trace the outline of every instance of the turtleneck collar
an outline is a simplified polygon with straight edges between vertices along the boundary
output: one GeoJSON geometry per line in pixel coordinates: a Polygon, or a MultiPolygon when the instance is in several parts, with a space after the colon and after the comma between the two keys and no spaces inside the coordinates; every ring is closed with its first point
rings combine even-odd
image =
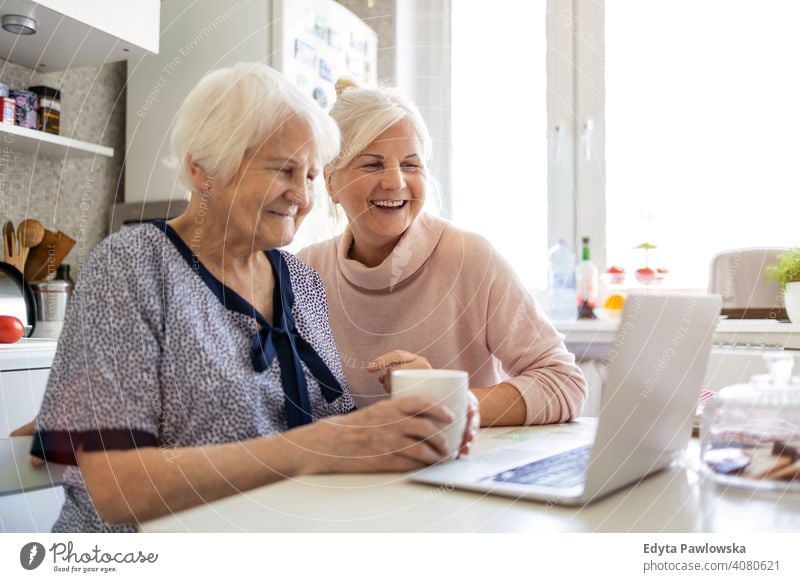
{"type": "Polygon", "coordinates": [[[391,290],[414,275],[430,257],[439,241],[447,223],[443,220],[422,212],[412,223],[400,239],[390,254],[380,265],[370,268],[355,260],[348,257],[349,250],[353,242],[353,236],[348,226],[340,239],[337,251],[339,272],[353,285],[370,290],[391,290]]]}

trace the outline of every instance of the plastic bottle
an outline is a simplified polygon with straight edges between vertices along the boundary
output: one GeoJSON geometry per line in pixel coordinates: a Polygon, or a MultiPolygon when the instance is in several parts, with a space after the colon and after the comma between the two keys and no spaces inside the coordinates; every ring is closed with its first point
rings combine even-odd
{"type": "Polygon", "coordinates": [[[576,291],[575,286],[575,254],[562,238],[548,250],[548,302],[547,311],[552,320],[569,320],[575,318],[576,291]]]}
{"type": "Polygon", "coordinates": [[[598,297],[598,269],[591,261],[589,242],[589,237],[583,237],[582,259],[576,268],[575,274],[576,282],[578,312],[577,319],[596,319],[597,317],[594,310],[597,305],[598,297]]]}

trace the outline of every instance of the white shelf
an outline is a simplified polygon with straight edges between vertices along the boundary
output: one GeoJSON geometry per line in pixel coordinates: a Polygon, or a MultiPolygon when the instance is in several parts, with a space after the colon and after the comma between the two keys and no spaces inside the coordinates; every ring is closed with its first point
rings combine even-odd
{"type": "Polygon", "coordinates": [[[3,137],[4,146],[16,151],[22,151],[38,155],[75,158],[82,157],[100,156],[113,157],[114,152],[113,148],[77,140],[40,131],[20,127],[0,122],[0,133],[3,137]]]}

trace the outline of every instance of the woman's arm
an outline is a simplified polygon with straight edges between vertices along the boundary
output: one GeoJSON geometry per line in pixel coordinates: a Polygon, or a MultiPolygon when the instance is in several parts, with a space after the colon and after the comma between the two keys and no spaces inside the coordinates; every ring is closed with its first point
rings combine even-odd
{"type": "Polygon", "coordinates": [[[517,426],[525,424],[527,410],[525,401],[519,390],[509,383],[501,383],[493,386],[480,388],[471,388],[472,393],[476,396],[480,404],[481,418],[481,426],[485,427],[502,426],[517,426]]]}
{"type": "Polygon", "coordinates": [[[240,442],[208,446],[169,449],[152,447],[120,451],[78,451],[77,458],[86,486],[99,515],[103,521],[133,523],[155,518],[286,478],[304,474],[342,472],[408,471],[441,461],[448,454],[446,441],[437,423],[453,421],[447,411],[422,398],[411,397],[376,404],[351,414],[331,418],[282,433],[240,442]]]}
{"type": "Polygon", "coordinates": [[[169,449],[152,447],[119,451],[77,452],[77,459],[90,496],[101,519],[108,522],[140,522],[214,500],[301,473],[304,461],[289,439],[271,436],[242,442],[200,447],[169,449]]]}
{"type": "MultiPolygon", "coordinates": [[[[526,404],[520,392],[512,384],[502,383],[491,387],[470,389],[478,404],[480,420],[480,426],[486,427],[497,426],[511,426],[524,424],[526,416],[526,404]]],[[[431,365],[425,357],[418,354],[414,354],[404,350],[393,350],[374,359],[368,365],[368,371],[372,373],[380,373],[379,380],[387,392],[391,394],[391,371],[406,369],[430,369],[431,365]]],[[[468,433],[465,444],[469,444],[475,436],[468,433]]],[[[467,450],[461,451],[466,455],[467,450]]]]}
{"type": "Polygon", "coordinates": [[[487,300],[486,325],[486,340],[489,351],[500,360],[505,371],[510,377],[504,383],[487,390],[486,400],[482,402],[482,410],[485,418],[491,423],[491,415],[485,412],[484,405],[502,414],[494,422],[518,420],[527,425],[567,422],[579,415],[586,396],[586,381],[572,354],[566,350],[563,339],[506,262],[493,248],[489,247],[493,276],[487,300]],[[517,390],[518,398],[506,388],[501,392],[495,390],[504,384],[517,390]],[[524,406],[525,416],[519,415],[519,406],[524,406]]]}

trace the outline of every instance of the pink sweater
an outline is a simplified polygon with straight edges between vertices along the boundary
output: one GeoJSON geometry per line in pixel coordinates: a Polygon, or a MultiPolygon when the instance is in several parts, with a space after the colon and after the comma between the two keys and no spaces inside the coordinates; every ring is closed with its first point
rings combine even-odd
{"type": "Polygon", "coordinates": [[[304,248],[297,256],[319,272],[328,296],[329,315],[336,342],[356,402],[360,408],[387,396],[375,373],[367,372],[367,364],[374,358],[397,348],[426,356],[433,367],[468,370],[472,387],[484,387],[506,382],[514,386],[526,401],[526,425],[565,422],[579,415],[586,393],[586,382],[556,330],[498,252],[481,236],[457,229],[444,220],[422,213],[400,240],[390,256],[380,265],[372,269],[346,256],[353,240],[349,231],[336,238],[304,248]]]}

